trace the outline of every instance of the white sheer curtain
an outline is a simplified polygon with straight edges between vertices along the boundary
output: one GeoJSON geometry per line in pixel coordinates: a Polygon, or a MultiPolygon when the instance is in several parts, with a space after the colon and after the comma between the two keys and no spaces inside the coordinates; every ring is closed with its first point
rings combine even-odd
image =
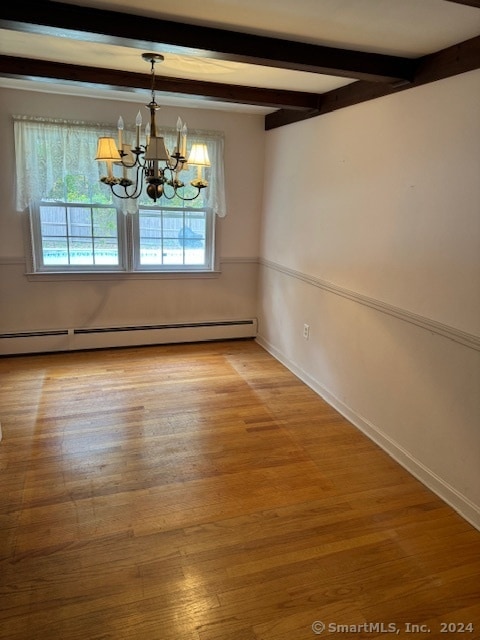
{"type": "MultiPolygon", "coordinates": [[[[201,130],[188,130],[187,143],[187,154],[193,143],[205,143],[207,146],[211,166],[203,168],[204,174],[209,183],[209,187],[205,190],[206,204],[218,217],[225,217],[226,213],[226,207],[224,169],[224,134],[220,132],[201,130]]],[[[176,145],[176,140],[177,134],[176,129],[160,127],[158,135],[163,135],[167,149],[172,152],[176,145]]]]}
{"type": "Polygon", "coordinates": [[[67,175],[83,175],[90,184],[100,181],[102,170],[95,158],[98,137],[102,135],[115,135],[115,131],[105,125],[59,120],[14,116],[16,167],[16,206],[18,211],[24,211],[32,202],[48,198],[55,186],[64,183],[67,175]]]}
{"type": "MultiPolygon", "coordinates": [[[[32,202],[49,198],[55,186],[64,183],[66,175],[83,175],[90,185],[95,185],[106,172],[103,164],[95,161],[98,136],[117,137],[117,130],[111,125],[20,116],[14,116],[14,123],[16,164],[16,209],[23,212],[32,202]]],[[[224,217],[226,213],[223,154],[224,150],[224,135],[220,132],[192,130],[188,132],[187,149],[195,142],[203,142],[207,144],[210,160],[212,166],[204,169],[205,176],[209,183],[206,193],[206,204],[218,217],[224,217]]],[[[172,151],[175,145],[176,129],[160,128],[168,149],[172,151]]],[[[124,211],[135,212],[138,206],[138,201],[115,199],[124,211]]],[[[106,195],[110,193],[109,187],[101,185],[106,195]]],[[[126,137],[129,133],[133,136],[133,132],[124,131],[126,137]]]]}

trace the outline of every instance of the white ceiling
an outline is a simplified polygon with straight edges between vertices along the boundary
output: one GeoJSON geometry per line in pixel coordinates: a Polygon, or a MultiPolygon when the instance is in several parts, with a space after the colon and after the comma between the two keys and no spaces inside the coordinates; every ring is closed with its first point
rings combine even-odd
{"type": "Polygon", "coordinates": [[[197,0],[162,0],[155,2],[151,0],[89,0],[80,3],[75,0],[66,0],[67,3],[106,9],[209,26],[318,44],[397,55],[416,56],[430,53],[479,34],[480,17],[477,9],[443,0],[205,0],[201,3],[197,0]]]}
{"type": "MultiPolygon", "coordinates": [[[[92,0],[82,3],[65,0],[69,3],[243,32],[341,48],[413,58],[435,52],[480,34],[480,9],[444,0],[203,0],[154,1],[150,0],[92,0]]],[[[172,47],[164,47],[165,61],[156,67],[157,75],[257,87],[323,93],[348,84],[352,80],[338,77],[193,56],[172,47]]],[[[140,49],[9,30],[0,30],[0,54],[149,74],[149,67],[142,59],[140,49]]],[[[0,77],[0,85],[48,91],[138,100],[138,94],[131,90],[113,91],[80,88],[73,83],[37,82],[0,77]]],[[[209,101],[208,107],[260,113],[270,112],[269,108],[209,101]]],[[[162,96],[162,103],[198,107],[200,99],[176,96],[162,96]]]]}

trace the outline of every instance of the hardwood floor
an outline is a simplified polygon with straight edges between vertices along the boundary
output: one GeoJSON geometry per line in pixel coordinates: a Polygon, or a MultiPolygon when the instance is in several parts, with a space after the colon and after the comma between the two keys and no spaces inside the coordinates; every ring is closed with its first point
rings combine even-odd
{"type": "Polygon", "coordinates": [[[386,638],[396,629],[400,638],[480,638],[480,534],[251,340],[19,357],[0,359],[0,417],[4,437],[0,447],[1,491],[0,638],[11,640],[310,640],[315,637],[348,638],[386,638]],[[327,626],[321,635],[319,620],[327,626]]]}

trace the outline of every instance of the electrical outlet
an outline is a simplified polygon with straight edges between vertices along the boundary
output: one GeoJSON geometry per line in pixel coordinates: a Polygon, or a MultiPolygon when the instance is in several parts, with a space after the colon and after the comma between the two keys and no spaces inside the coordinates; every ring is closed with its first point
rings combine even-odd
{"type": "Polygon", "coordinates": [[[303,329],[303,335],[304,339],[308,340],[309,339],[310,327],[308,324],[304,324],[303,329]]]}

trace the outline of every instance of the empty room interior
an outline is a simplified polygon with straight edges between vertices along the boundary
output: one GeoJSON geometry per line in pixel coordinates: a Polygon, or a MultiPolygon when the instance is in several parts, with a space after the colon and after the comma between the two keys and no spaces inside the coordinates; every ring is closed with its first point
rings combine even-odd
{"type": "Polygon", "coordinates": [[[8,3],[0,8],[0,124],[2,161],[0,227],[0,639],[123,640],[304,640],[315,638],[480,638],[480,0],[208,0],[204,3],[103,0],[56,2],[41,0],[32,4],[8,3]]]}

